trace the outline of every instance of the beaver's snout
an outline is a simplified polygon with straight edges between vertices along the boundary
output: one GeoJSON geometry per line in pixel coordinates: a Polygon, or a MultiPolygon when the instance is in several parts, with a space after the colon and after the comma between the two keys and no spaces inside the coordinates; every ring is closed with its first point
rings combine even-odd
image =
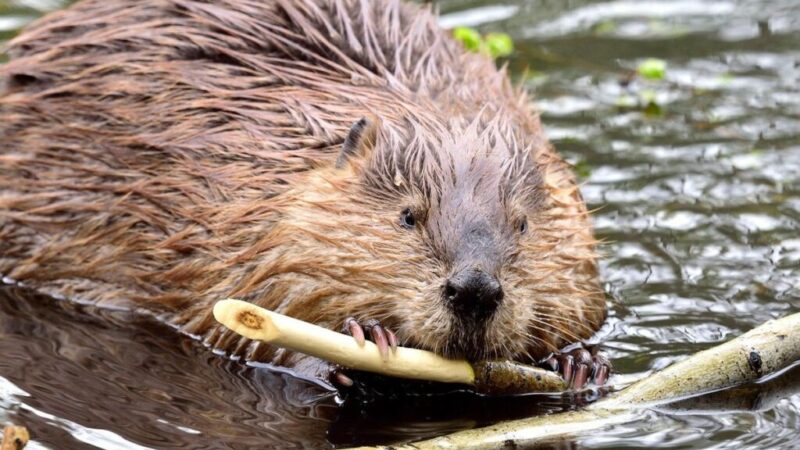
{"type": "Polygon", "coordinates": [[[444,284],[444,296],[448,305],[456,316],[463,320],[470,320],[476,322],[481,322],[492,316],[504,298],[503,288],[497,278],[477,268],[468,268],[455,274],[444,284]]]}

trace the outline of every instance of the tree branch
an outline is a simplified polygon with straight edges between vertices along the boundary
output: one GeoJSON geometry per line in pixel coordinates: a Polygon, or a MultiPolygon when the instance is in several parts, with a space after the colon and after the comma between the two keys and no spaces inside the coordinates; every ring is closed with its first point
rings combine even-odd
{"type": "MultiPolygon", "coordinates": [[[[616,424],[630,422],[640,417],[645,408],[697,395],[751,381],[784,369],[800,358],[800,313],[780,319],[770,321],[731,341],[698,353],[642,380],[582,410],[500,423],[489,427],[463,431],[405,446],[392,446],[391,449],[437,449],[448,448],[471,449],[488,449],[510,444],[524,446],[566,435],[574,435],[616,424]]],[[[386,447],[363,447],[368,448],[390,448],[386,447]]]]}

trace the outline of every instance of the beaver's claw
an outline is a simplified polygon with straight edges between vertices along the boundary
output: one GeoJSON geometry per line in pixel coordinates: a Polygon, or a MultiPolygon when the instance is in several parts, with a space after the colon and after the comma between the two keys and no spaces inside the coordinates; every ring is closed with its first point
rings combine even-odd
{"type": "MultiPolygon", "coordinates": [[[[354,318],[350,317],[345,320],[342,332],[352,336],[360,346],[364,345],[367,339],[371,340],[378,348],[383,360],[387,360],[390,353],[396,351],[398,344],[398,340],[396,334],[390,330],[384,327],[376,320],[369,320],[361,324],[354,318]]],[[[353,380],[345,373],[345,369],[340,366],[331,366],[330,381],[336,385],[343,387],[349,387],[353,385],[353,380]]]]}
{"type": "Polygon", "coordinates": [[[598,386],[603,386],[608,379],[612,367],[610,362],[606,357],[601,354],[596,353],[596,348],[587,349],[582,347],[563,353],[559,352],[553,354],[539,363],[541,367],[561,373],[565,381],[572,389],[577,390],[581,389],[591,382],[598,386]]]}
{"type": "Polygon", "coordinates": [[[353,386],[354,382],[352,378],[347,375],[344,368],[338,365],[331,365],[329,369],[329,381],[334,385],[339,387],[343,387],[347,388],[353,386]]]}
{"type": "Polygon", "coordinates": [[[378,348],[383,359],[388,360],[390,349],[394,352],[398,346],[398,340],[395,334],[390,330],[384,327],[376,320],[368,320],[362,325],[354,318],[345,319],[343,332],[352,336],[357,341],[359,345],[363,346],[367,335],[368,335],[378,348]]]}

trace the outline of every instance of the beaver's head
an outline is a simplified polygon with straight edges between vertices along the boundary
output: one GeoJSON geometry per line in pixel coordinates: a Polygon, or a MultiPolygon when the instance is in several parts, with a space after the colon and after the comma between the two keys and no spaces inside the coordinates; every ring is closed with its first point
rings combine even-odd
{"type": "Polygon", "coordinates": [[[428,349],[444,355],[477,358],[538,356],[589,335],[604,317],[603,299],[597,287],[591,231],[585,210],[565,165],[554,156],[543,139],[535,135],[526,140],[501,119],[452,120],[446,123],[422,125],[412,120],[382,124],[378,118],[364,118],[352,127],[334,167],[314,172],[306,184],[297,189],[283,212],[282,237],[291,241],[278,263],[270,262],[271,285],[277,285],[283,273],[288,284],[271,303],[280,303],[285,313],[338,327],[347,316],[379,320],[396,332],[402,344],[428,349]]]}

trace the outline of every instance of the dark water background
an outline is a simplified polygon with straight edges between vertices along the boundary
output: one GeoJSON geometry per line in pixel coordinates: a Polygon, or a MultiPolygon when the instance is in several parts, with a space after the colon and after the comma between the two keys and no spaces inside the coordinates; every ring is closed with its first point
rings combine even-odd
{"type": "MultiPolygon", "coordinates": [[[[503,31],[513,36],[518,49],[509,62],[516,79],[523,77],[535,94],[550,138],[584,178],[583,193],[596,212],[597,233],[605,240],[603,268],[612,316],[598,337],[620,373],[635,377],[738,335],[768,319],[800,311],[800,2],[795,0],[645,1],[534,0],[502,2],[450,0],[440,2],[443,26],[470,25],[484,32],[503,31]],[[631,75],[639,62],[652,56],[667,61],[666,80],[651,83],[631,75]]],[[[503,419],[571,408],[572,399],[558,397],[484,401],[461,393],[444,399],[378,403],[339,409],[332,395],[302,380],[229,361],[186,339],[177,339],[172,330],[146,320],[91,311],[5,288],[0,289],[0,421],[28,425],[34,439],[28,448],[302,448],[396,441],[482,425],[503,419]]],[[[796,368],[765,384],[746,386],[729,395],[717,395],[668,411],[654,412],[641,421],[563,443],[566,448],[800,448],[800,369],[796,368]]],[[[10,38],[27,22],[66,3],[59,0],[0,0],[0,41],[10,38]]]]}

